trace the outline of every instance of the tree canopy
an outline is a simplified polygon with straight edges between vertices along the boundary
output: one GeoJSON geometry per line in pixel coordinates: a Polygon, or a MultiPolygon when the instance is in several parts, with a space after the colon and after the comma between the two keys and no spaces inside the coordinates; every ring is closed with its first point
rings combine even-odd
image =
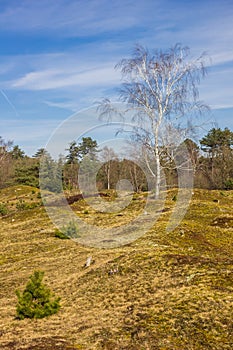
{"type": "Polygon", "coordinates": [[[222,130],[219,128],[212,128],[207,134],[207,135],[203,137],[200,141],[201,147],[202,145],[202,150],[213,154],[217,151],[220,151],[223,147],[230,148],[233,144],[233,132],[228,128],[224,128],[226,129],[222,130]]]}
{"type": "Polygon", "coordinates": [[[88,154],[90,159],[94,160],[98,151],[97,148],[97,141],[92,139],[91,137],[83,137],[81,142],[77,144],[77,142],[76,141],[72,141],[69,146],[70,147],[66,150],[68,151],[68,155],[66,156],[67,162],[68,164],[77,163],[83,160],[84,156],[88,154]]]}
{"type": "MultiPolygon", "coordinates": [[[[127,104],[126,109],[133,111],[133,121],[137,123],[132,132],[133,137],[136,141],[141,143],[145,150],[145,159],[148,160],[147,153],[153,154],[155,162],[155,168],[147,162],[149,171],[154,178],[156,198],[159,194],[161,181],[161,151],[164,158],[164,149],[170,150],[169,158],[172,158],[174,154],[174,149],[167,144],[172,139],[173,144],[181,130],[184,135],[184,129],[177,125],[177,120],[181,117],[190,115],[190,113],[201,113],[209,109],[199,100],[198,93],[198,86],[201,80],[206,74],[204,53],[195,59],[190,57],[190,51],[188,47],[183,47],[177,43],[175,46],[167,50],[158,50],[150,51],[142,46],[136,46],[131,58],[122,59],[116,67],[121,72],[123,82],[121,86],[119,99],[127,104]],[[161,135],[165,131],[166,135],[161,135]],[[170,129],[170,133],[166,132],[170,129]]],[[[100,116],[109,116],[114,109],[106,98],[100,107],[101,111],[100,116]]]]}

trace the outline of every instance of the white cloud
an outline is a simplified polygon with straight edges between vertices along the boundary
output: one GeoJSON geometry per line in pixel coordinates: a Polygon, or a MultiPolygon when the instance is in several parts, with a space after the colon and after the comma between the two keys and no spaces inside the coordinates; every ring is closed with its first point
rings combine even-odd
{"type": "Polygon", "coordinates": [[[81,71],[75,70],[74,68],[70,70],[65,68],[61,70],[56,69],[50,70],[51,69],[34,72],[26,73],[23,77],[16,80],[12,82],[12,87],[17,88],[21,88],[31,90],[42,90],[57,89],[74,86],[83,87],[89,87],[108,85],[112,85],[116,84],[119,79],[119,74],[115,71],[113,66],[108,67],[104,66],[101,66],[96,68],[90,68],[89,70],[81,71]]]}
{"type": "Polygon", "coordinates": [[[226,48],[228,49],[223,48],[222,50],[215,50],[213,49],[212,53],[211,58],[213,65],[218,65],[226,63],[233,62],[233,48],[226,48]]]}
{"type": "MultiPolygon", "coordinates": [[[[32,114],[32,118],[40,117],[40,106],[47,118],[55,118],[61,108],[60,115],[64,112],[76,111],[111,92],[112,87],[118,86],[120,82],[120,74],[114,70],[114,66],[121,58],[129,56],[135,42],[144,44],[151,48],[166,48],[178,42],[189,45],[193,54],[197,55],[206,50],[212,59],[213,66],[206,80],[201,84],[200,97],[214,108],[224,108],[233,106],[233,71],[224,72],[219,66],[223,64],[232,64],[233,58],[233,32],[231,28],[233,20],[233,7],[231,3],[225,0],[220,1],[189,2],[165,0],[147,0],[143,2],[136,0],[117,1],[97,0],[82,1],[74,0],[57,0],[56,2],[24,0],[12,0],[0,14],[0,29],[5,32],[16,33],[19,39],[26,33],[27,38],[39,37],[52,38],[53,48],[47,47],[47,53],[10,56],[1,57],[1,88],[10,90],[15,97],[14,105],[23,113],[32,114]],[[62,53],[62,46],[68,36],[71,40],[62,53]],[[56,49],[56,43],[60,44],[58,52],[49,52],[56,49]]],[[[39,124],[31,127],[40,128],[39,124]]]]}
{"type": "Polygon", "coordinates": [[[64,109],[67,109],[71,111],[76,112],[78,109],[78,103],[72,100],[65,101],[61,102],[57,102],[46,100],[45,99],[44,103],[49,106],[52,107],[64,109]]]}
{"type": "Polygon", "coordinates": [[[155,1],[147,1],[143,3],[137,1],[127,0],[123,2],[110,2],[107,0],[92,0],[86,1],[80,0],[72,1],[58,0],[55,2],[49,2],[45,0],[38,1],[24,0],[20,2],[16,1],[10,3],[0,15],[0,27],[5,31],[32,31],[36,32],[41,31],[51,31],[49,34],[59,31],[62,36],[81,36],[94,35],[108,31],[124,29],[137,25],[139,20],[145,16],[147,8],[156,5],[155,1]]]}

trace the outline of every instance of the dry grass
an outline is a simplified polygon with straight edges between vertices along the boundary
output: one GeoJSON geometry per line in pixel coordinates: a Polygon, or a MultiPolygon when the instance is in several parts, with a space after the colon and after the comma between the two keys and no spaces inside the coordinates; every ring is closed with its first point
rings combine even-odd
{"type": "MultiPolygon", "coordinates": [[[[1,314],[0,327],[0,348],[17,350],[30,349],[40,350],[103,349],[115,350],[120,349],[198,350],[209,349],[222,350],[233,349],[233,325],[232,321],[233,291],[233,192],[227,192],[196,190],[191,203],[190,208],[180,226],[170,233],[166,233],[166,225],[174,205],[174,190],[168,193],[164,211],[155,226],[145,235],[130,245],[113,249],[98,249],[83,247],[71,240],[62,240],[55,237],[55,228],[48,218],[35,189],[23,186],[0,191],[0,203],[4,203],[9,209],[9,214],[0,219],[0,286],[0,310],[1,314]],[[55,294],[61,297],[62,307],[58,314],[42,320],[16,320],[16,289],[23,289],[29,277],[37,268],[45,271],[45,281],[55,294]],[[23,209],[16,205],[20,199],[26,203],[35,203],[34,207],[23,209]],[[83,267],[88,256],[93,256],[93,264],[88,268],[83,267]]],[[[113,226],[120,219],[122,224],[142,209],[142,198],[136,198],[123,216],[112,216],[108,214],[94,213],[81,201],[72,205],[87,221],[94,221],[103,226],[110,222],[113,226]]]]}

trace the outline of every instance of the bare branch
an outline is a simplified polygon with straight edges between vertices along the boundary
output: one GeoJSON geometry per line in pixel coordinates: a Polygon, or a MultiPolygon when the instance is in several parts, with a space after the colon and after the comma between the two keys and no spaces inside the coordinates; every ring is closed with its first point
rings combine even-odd
{"type": "MultiPolygon", "coordinates": [[[[155,157],[157,190],[160,179],[160,165],[161,149],[166,150],[167,154],[167,162],[171,164],[174,159],[174,154],[169,153],[171,149],[175,151],[167,141],[165,137],[161,137],[161,133],[164,121],[171,122],[174,129],[176,126],[176,122],[179,118],[193,114],[206,112],[209,109],[199,99],[198,86],[207,73],[205,62],[206,54],[204,53],[196,59],[189,59],[190,55],[190,51],[188,47],[182,47],[179,43],[167,51],[156,50],[152,53],[142,46],[136,45],[131,58],[122,59],[115,68],[121,71],[123,81],[120,92],[119,100],[126,103],[128,108],[133,111],[132,120],[137,121],[140,128],[134,128],[132,132],[137,140],[150,151],[153,150],[155,157]],[[142,131],[144,125],[146,125],[147,132],[142,131]]],[[[117,111],[114,109],[109,100],[105,99],[101,106],[100,113],[100,117],[104,117],[110,120],[113,115],[117,115],[117,111]]],[[[145,153],[145,160],[151,174],[155,175],[148,162],[147,156],[145,153]]],[[[124,118],[124,114],[120,113],[120,118],[124,118]]],[[[176,131],[181,132],[179,128],[176,131]]]]}

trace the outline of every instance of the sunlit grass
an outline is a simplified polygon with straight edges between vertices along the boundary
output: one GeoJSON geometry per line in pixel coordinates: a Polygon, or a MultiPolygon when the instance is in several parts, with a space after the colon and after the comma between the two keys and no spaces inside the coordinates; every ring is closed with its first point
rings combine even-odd
{"type": "MultiPolygon", "coordinates": [[[[171,190],[167,193],[164,209],[155,225],[146,234],[131,244],[113,249],[98,249],[82,246],[71,240],[60,239],[55,235],[56,229],[42,206],[37,189],[21,186],[19,191],[15,187],[0,191],[0,202],[9,206],[9,214],[0,218],[0,286],[1,327],[0,347],[4,349],[45,349],[91,349],[139,349],[199,350],[208,349],[231,350],[233,346],[233,328],[232,317],[233,295],[233,191],[213,191],[195,190],[188,211],[179,226],[169,234],[166,230],[166,226],[176,202],[173,200],[176,190],[171,190]],[[15,290],[24,286],[31,274],[38,269],[45,271],[45,282],[57,295],[61,296],[61,309],[58,314],[43,320],[16,320],[16,299],[15,290]],[[21,210],[15,206],[19,198],[26,203],[36,202],[38,206],[21,210]],[[93,263],[85,269],[86,259],[91,256],[93,263]]],[[[72,210],[84,220],[101,227],[123,225],[144,210],[146,195],[140,194],[135,196],[127,208],[117,213],[98,212],[81,200],[72,204],[72,210]]]]}

